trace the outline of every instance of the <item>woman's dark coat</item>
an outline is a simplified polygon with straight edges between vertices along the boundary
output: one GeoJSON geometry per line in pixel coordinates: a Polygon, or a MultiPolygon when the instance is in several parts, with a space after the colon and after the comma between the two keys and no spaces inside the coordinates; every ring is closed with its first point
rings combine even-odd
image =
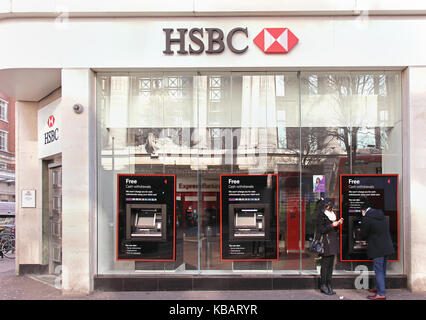
{"type": "Polygon", "coordinates": [[[394,250],[389,230],[389,226],[387,221],[382,210],[374,209],[368,209],[365,215],[362,219],[361,230],[361,237],[367,241],[367,253],[368,257],[372,258],[383,257],[388,256],[394,253],[394,250]]]}
{"type": "Polygon", "coordinates": [[[336,229],[332,225],[333,221],[332,221],[325,215],[324,210],[318,210],[317,214],[316,225],[316,237],[319,238],[323,235],[324,256],[338,255],[339,251],[339,242],[337,233],[336,229]]]}

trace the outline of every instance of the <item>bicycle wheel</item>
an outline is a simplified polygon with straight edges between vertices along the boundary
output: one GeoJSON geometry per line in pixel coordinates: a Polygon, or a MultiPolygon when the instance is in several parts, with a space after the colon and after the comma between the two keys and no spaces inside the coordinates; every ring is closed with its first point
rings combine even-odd
{"type": "Polygon", "coordinates": [[[4,257],[11,259],[14,259],[15,257],[15,242],[11,240],[8,240],[4,242],[2,247],[1,249],[4,257]]]}

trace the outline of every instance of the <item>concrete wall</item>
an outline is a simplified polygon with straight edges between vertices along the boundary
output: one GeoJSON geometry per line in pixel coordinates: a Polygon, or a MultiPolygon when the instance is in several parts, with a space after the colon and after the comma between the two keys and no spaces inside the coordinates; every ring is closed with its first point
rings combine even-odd
{"type": "Polygon", "coordinates": [[[93,234],[94,221],[92,220],[93,206],[91,199],[95,200],[95,193],[92,188],[95,177],[95,172],[89,169],[92,168],[90,155],[96,150],[94,146],[89,147],[89,143],[94,135],[90,134],[89,122],[91,111],[94,107],[92,100],[94,96],[94,74],[88,69],[62,69],[62,99],[61,103],[63,128],[62,132],[62,192],[63,206],[62,217],[63,225],[62,230],[63,238],[62,242],[63,258],[63,273],[62,284],[64,293],[78,294],[87,294],[92,290],[93,274],[91,256],[97,257],[92,251],[94,232],[93,234]],[[85,109],[81,114],[74,113],[72,106],[77,103],[82,104],[85,109]]]}
{"type": "Polygon", "coordinates": [[[41,169],[39,161],[37,157],[37,142],[38,138],[37,131],[37,120],[38,102],[29,102],[17,101],[15,106],[16,118],[16,122],[15,126],[16,130],[16,179],[15,183],[16,191],[16,257],[16,272],[19,273],[19,265],[28,264],[33,264],[37,265],[41,263],[41,244],[42,230],[41,223],[42,219],[41,200],[41,183],[39,173],[41,169]],[[21,191],[24,189],[31,189],[36,190],[36,208],[21,208],[21,191]]]}
{"type": "Polygon", "coordinates": [[[424,137],[426,118],[426,67],[414,67],[407,69],[405,77],[408,77],[408,93],[407,100],[409,108],[409,144],[405,154],[405,159],[409,175],[409,183],[408,187],[410,208],[405,210],[407,227],[405,228],[407,233],[408,241],[406,248],[406,266],[408,273],[408,277],[409,287],[414,291],[426,291],[426,235],[425,231],[426,219],[426,202],[424,198],[426,191],[426,141],[424,137]]]}

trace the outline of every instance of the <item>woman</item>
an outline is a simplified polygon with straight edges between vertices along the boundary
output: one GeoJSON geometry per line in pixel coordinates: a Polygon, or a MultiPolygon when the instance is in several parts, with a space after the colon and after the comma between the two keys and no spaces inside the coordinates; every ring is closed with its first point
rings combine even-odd
{"type": "Polygon", "coordinates": [[[332,275],[335,257],[339,251],[339,245],[337,233],[338,227],[343,224],[343,218],[337,221],[337,217],[333,210],[334,202],[330,199],[325,199],[322,206],[320,206],[317,214],[316,225],[317,233],[321,234],[323,238],[323,242],[324,252],[321,261],[321,268],[320,291],[325,294],[330,295],[335,294],[332,288],[332,275]]]}
{"type": "Polygon", "coordinates": [[[318,188],[319,188],[321,181],[319,177],[317,177],[316,180],[314,187],[314,192],[319,192],[318,188]]]}

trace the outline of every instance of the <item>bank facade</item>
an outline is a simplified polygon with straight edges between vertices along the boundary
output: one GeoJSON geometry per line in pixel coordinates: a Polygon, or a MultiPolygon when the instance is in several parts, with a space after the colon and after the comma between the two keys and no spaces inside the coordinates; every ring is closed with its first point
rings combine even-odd
{"type": "Polygon", "coordinates": [[[17,274],[33,273],[58,275],[64,293],[88,293],[96,289],[117,290],[166,290],[315,288],[318,274],[315,256],[307,251],[315,233],[315,211],[319,197],[333,198],[337,215],[344,217],[346,225],[340,231],[340,253],[335,266],[336,287],[355,288],[355,278],[363,272],[372,277],[372,264],[362,251],[363,244],[357,237],[355,212],[345,198],[345,182],[371,186],[388,217],[395,253],[388,265],[388,287],[407,287],[415,291],[426,290],[424,235],[425,210],[422,198],[426,175],[424,167],[424,101],[426,77],[426,49],[417,35],[426,30],[425,11],[413,2],[412,9],[361,7],[351,0],[325,10],[304,4],[275,7],[267,10],[257,5],[240,4],[234,11],[219,3],[205,7],[201,2],[184,2],[180,8],[167,9],[168,0],[152,7],[112,7],[106,10],[68,6],[60,9],[47,7],[40,11],[15,1],[16,6],[2,12],[0,35],[12,44],[10,50],[1,53],[0,89],[16,100],[16,174],[17,274]]]}

